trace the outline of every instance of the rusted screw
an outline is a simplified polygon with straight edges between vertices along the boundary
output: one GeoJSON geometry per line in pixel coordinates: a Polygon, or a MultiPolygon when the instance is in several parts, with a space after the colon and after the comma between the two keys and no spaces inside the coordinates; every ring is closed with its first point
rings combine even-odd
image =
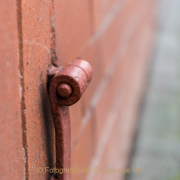
{"type": "Polygon", "coordinates": [[[58,95],[61,97],[59,98],[68,99],[72,93],[72,89],[70,85],[69,84],[61,83],[57,88],[58,95]]]}

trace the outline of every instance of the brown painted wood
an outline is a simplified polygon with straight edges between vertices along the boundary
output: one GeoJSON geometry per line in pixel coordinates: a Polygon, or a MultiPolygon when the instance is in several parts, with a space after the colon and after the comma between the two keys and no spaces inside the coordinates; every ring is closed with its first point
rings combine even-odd
{"type": "Polygon", "coordinates": [[[19,50],[18,31],[18,23],[17,16],[18,18],[17,9],[18,1],[10,0],[0,1],[0,55],[0,109],[0,171],[0,179],[6,180],[11,179],[16,180],[25,179],[24,174],[24,152],[22,136],[21,106],[21,102],[22,98],[20,95],[21,91],[21,85],[19,85],[19,81],[21,77],[19,70],[19,55],[18,48],[19,50]]]}
{"type": "Polygon", "coordinates": [[[26,131],[23,138],[27,141],[24,144],[24,148],[26,161],[25,162],[26,170],[25,174],[27,180],[47,180],[49,177],[49,173],[44,171],[45,167],[54,167],[54,161],[53,157],[54,147],[54,135],[52,118],[49,99],[47,89],[47,73],[48,65],[51,64],[51,49],[50,32],[51,28],[50,15],[51,8],[49,0],[21,0],[20,4],[21,8],[21,19],[20,19],[22,31],[20,35],[21,35],[22,46],[20,50],[21,52],[22,76],[23,77],[22,82],[23,84],[22,89],[22,93],[24,110],[22,112],[24,128],[26,131]],[[43,168],[43,172],[39,174],[37,170],[39,167],[43,168]]]}

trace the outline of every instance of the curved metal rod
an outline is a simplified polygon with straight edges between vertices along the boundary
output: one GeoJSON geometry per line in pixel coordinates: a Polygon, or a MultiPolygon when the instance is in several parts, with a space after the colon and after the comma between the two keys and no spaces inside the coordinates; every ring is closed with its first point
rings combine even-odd
{"type": "Polygon", "coordinates": [[[51,105],[53,119],[55,130],[56,152],[56,170],[57,174],[56,175],[58,180],[70,180],[70,173],[63,170],[70,169],[70,129],[69,106],[77,102],[80,98],[87,87],[91,80],[92,74],[92,69],[89,63],[83,60],[76,60],[72,62],[72,63],[65,67],[59,67],[59,68],[52,66],[49,69],[48,78],[49,76],[49,93],[51,105]]]}

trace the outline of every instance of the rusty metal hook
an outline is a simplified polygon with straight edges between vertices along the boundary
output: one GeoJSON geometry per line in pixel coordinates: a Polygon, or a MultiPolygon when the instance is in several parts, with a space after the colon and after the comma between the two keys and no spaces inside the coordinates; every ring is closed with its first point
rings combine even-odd
{"type": "MultiPolygon", "coordinates": [[[[62,169],[70,169],[70,129],[69,106],[75,104],[81,97],[91,80],[92,76],[92,69],[89,63],[83,60],[78,59],[74,61],[65,67],[59,67],[51,66],[48,73],[49,83],[49,93],[52,113],[55,130],[56,152],[56,166],[57,170],[62,169]]],[[[58,180],[70,180],[70,173],[63,172],[62,174],[58,173],[56,175],[58,180]]]]}

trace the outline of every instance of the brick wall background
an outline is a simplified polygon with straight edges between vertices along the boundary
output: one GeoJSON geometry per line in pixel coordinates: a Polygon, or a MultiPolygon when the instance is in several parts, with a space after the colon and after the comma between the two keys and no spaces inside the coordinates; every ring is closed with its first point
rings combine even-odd
{"type": "MultiPolygon", "coordinates": [[[[153,30],[154,18],[153,13],[154,5],[154,1],[150,0],[45,0],[17,0],[17,2],[10,0],[0,2],[1,16],[2,23],[0,26],[1,37],[0,52],[2,59],[0,69],[1,76],[0,80],[1,88],[0,94],[1,100],[0,107],[0,120],[1,124],[0,139],[0,175],[4,180],[9,179],[47,179],[49,174],[44,172],[40,174],[36,171],[38,167],[54,167],[54,132],[50,108],[49,99],[46,87],[48,67],[51,63],[61,65],[65,65],[77,58],[81,58],[86,60],[92,65],[93,71],[93,80],[84,94],[81,100],[70,108],[71,126],[71,167],[76,168],[92,168],[96,167],[109,168],[126,168],[128,165],[128,159],[131,149],[132,141],[136,125],[136,116],[140,99],[142,94],[145,75],[147,73],[148,61],[153,38],[153,30]]],[[[122,179],[125,177],[121,174],[113,174],[109,175],[102,173],[79,173],[71,175],[73,180],[122,179]]]]}

